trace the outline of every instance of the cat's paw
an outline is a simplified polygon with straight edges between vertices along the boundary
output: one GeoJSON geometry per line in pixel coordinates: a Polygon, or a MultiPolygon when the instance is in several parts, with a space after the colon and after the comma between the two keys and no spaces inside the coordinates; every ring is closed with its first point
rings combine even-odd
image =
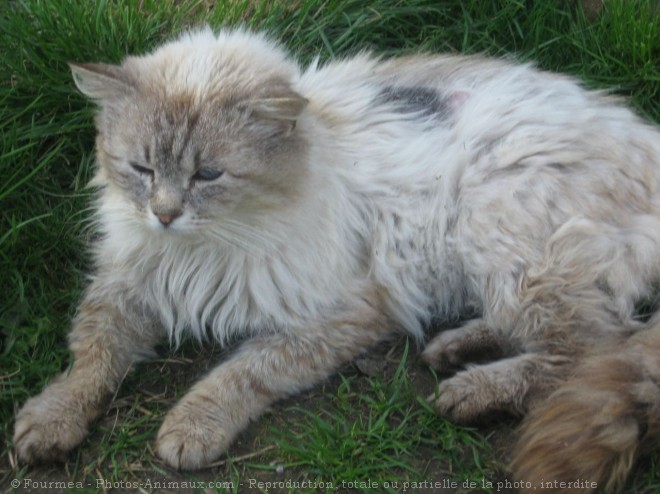
{"type": "Polygon", "coordinates": [[[472,320],[460,328],[444,331],[431,340],[422,353],[422,359],[431,367],[441,373],[448,373],[461,367],[468,363],[481,362],[498,359],[504,356],[504,352],[500,333],[486,326],[481,320],[472,320]]]}
{"type": "Polygon", "coordinates": [[[457,329],[449,330],[443,332],[434,338],[424,349],[421,355],[422,360],[427,363],[430,367],[441,373],[447,373],[460,367],[465,363],[465,353],[462,351],[463,347],[464,333],[461,327],[457,329]]]}
{"type": "Polygon", "coordinates": [[[544,381],[535,370],[537,356],[522,355],[479,366],[471,367],[440,383],[428,400],[440,414],[456,422],[467,423],[484,419],[494,414],[499,416],[503,413],[515,415],[524,415],[534,394],[530,391],[541,389],[538,380],[544,381]]]}
{"type": "Polygon", "coordinates": [[[436,391],[427,399],[439,414],[457,423],[471,423],[482,420],[491,414],[506,411],[506,407],[502,401],[502,396],[499,395],[498,390],[479,368],[471,368],[470,370],[461,372],[450,378],[443,381],[437,386],[436,391]]]}
{"type": "Polygon", "coordinates": [[[169,412],[160,428],[157,438],[156,449],[157,453],[166,464],[178,470],[196,470],[208,466],[225,452],[238,431],[227,428],[228,421],[222,419],[223,415],[222,411],[213,400],[197,396],[188,395],[169,412]]]}
{"type": "Polygon", "coordinates": [[[81,443],[87,435],[89,420],[83,414],[81,408],[67,389],[55,385],[48,388],[41,394],[28,400],[18,413],[16,419],[13,440],[14,445],[19,461],[23,463],[34,463],[40,461],[64,460],[67,453],[81,443]]]}
{"type": "Polygon", "coordinates": [[[502,414],[519,414],[525,395],[517,391],[519,387],[516,378],[510,380],[505,376],[498,375],[497,370],[502,367],[501,362],[497,362],[489,365],[473,367],[441,382],[434,393],[427,398],[439,414],[455,422],[464,424],[480,422],[493,416],[498,416],[502,414]],[[488,371],[493,367],[493,372],[488,371]]]}

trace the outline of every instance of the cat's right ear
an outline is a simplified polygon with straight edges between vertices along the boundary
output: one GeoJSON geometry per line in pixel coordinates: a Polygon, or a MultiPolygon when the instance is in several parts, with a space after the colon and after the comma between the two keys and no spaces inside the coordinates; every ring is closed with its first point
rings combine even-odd
{"type": "Polygon", "coordinates": [[[249,103],[251,114],[255,122],[254,127],[264,136],[285,136],[290,134],[295,127],[296,121],[302,111],[308,103],[308,100],[288,88],[287,90],[280,93],[269,97],[252,100],[249,103]]]}
{"type": "Polygon", "coordinates": [[[106,101],[115,99],[131,92],[133,88],[131,84],[127,81],[126,75],[121,67],[116,65],[99,63],[75,63],[69,62],[75,84],[82,93],[91,99],[99,101],[106,101]]]}

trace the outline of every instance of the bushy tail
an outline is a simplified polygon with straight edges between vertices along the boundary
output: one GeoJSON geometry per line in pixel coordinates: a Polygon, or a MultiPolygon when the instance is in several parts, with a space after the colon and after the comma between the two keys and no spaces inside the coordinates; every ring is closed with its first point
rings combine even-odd
{"type": "Polygon", "coordinates": [[[653,324],[651,329],[644,330],[624,342],[601,349],[597,353],[587,357],[571,378],[531,412],[523,423],[519,442],[511,468],[514,480],[522,481],[522,493],[541,490],[546,493],[556,492],[587,493],[596,491],[613,492],[623,484],[637,457],[644,447],[660,437],[660,324],[653,324]]]}

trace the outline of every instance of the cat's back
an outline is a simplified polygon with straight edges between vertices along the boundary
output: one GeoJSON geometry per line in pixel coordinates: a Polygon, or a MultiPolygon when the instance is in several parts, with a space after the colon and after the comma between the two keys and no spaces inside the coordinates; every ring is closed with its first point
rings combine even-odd
{"type": "MultiPolygon", "coordinates": [[[[457,126],[467,126],[472,135],[484,132],[504,134],[516,127],[539,124],[549,127],[555,125],[574,127],[605,120],[610,123],[642,124],[620,100],[602,92],[588,90],[577,80],[569,76],[539,70],[531,64],[474,55],[414,55],[387,59],[362,53],[356,56],[331,62],[325,65],[313,64],[304,71],[299,82],[300,91],[310,99],[311,109],[323,115],[346,118],[347,125],[351,119],[367,118],[375,114],[390,114],[390,118],[377,121],[383,125],[397,121],[396,116],[405,115],[404,121],[417,119],[420,123],[435,119],[437,125],[453,118],[457,126]]],[[[604,132],[616,135],[615,129],[604,132]]]]}
{"type": "MultiPolygon", "coordinates": [[[[344,142],[349,152],[359,150],[373,157],[379,170],[386,171],[390,163],[406,163],[427,180],[444,173],[472,174],[476,182],[483,183],[503,169],[549,173],[554,176],[576,174],[582,179],[591,172],[593,178],[605,174],[623,174],[656,190],[660,175],[660,135],[657,128],[643,122],[622,100],[602,91],[589,90],[572,77],[539,70],[532,65],[478,56],[448,55],[420,55],[385,59],[363,54],[323,66],[313,65],[302,73],[299,90],[310,100],[309,110],[326,123],[339,148],[344,142]]],[[[374,165],[366,158],[363,166],[374,165]]]]}

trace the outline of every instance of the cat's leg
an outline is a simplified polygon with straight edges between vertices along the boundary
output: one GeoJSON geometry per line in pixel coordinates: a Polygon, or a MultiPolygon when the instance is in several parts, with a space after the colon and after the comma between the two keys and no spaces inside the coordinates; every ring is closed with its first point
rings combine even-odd
{"type": "Polygon", "coordinates": [[[160,329],[156,327],[135,307],[129,301],[117,302],[123,300],[125,292],[121,286],[101,287],[101,282],[93,282],[79,306],[69,338],[69,346],[73,356],[73,363],[70,370],[59,376],[38,395],[28,400],[17,414],[13,440],[19,459],[24,462],[59,459],[84,440],[90,424],[99,416],[133,363],[149,355],[160,336],[160,329]]]}
{"type": "Polygon", "coordinates": [[[438,412],[460,422],[469,422],[494,412],[507,412],[520,415],[525,413],[534,402],[545,397],[569,376],[576,363],[588,348],[615,335],[633,331],[633,321],[624,321],[620,314],[609,309],[613,305],[610,293],[598,285],[576,281],[553,268],[537,276],[524,278],[515,304],[500,307],[500,311],[491,311],[490,319],[496,321],[494,326],[508,329],[506,337],[518,355],[485,365],[474,366],[440,383],[431,400],[438,412]]]}
{"type": "Polygon", "coordinates": [[[429,342],[422,353],[421,357],[429,366],[441,373],[446,373],[454,371],[468,363],[474,363],[491,361],[503,358],[511,353],[510,344],[506,341],[505,336],[502,332],[489,326],[481,319],[475,319],[467,322],[459,328],[443,331],[429,342]]]}
{"type": "Polygon", "coordinates": [[[275,401],[310,387],[326,378],[343,364],[352,360],[365,350],[383,340],[390,334],[390,327],[375,310],[362,310],[361,316],[311,326],[299,331],[255,339],[244,344],[235,355],[214,370],[194,387],[168,414],[158,433],[157,452],[170,466],[180,469],[196,469],[206,466],[224,453],[239,432],[260,415],[275,401]]]}
{"type": "Polygon", "coordinates": [[[561,356],[544,354],[526,353],[487,364],[471,367],[440,383],[433,394],[428,399],[438,412],[456,422],[469,423],[495,413],[503,412],[516,415],[523,415],[535,400],[544,398],[566,377],[572,367],[572,360],[561,356]]]}
{"type": "Polygon", "coordinates": [[[508,357],[488,364],[472,366],[439,384],[430,401],[438,412],[458,422],[470,422],[496,412],[506,412],[518,415],[524,414],[533,402],[546,396],[567,377],[582,353],[589,345],[612,334],[622,331],[620,319],[608,309],[609,295],[594,285],[569,283],[566,277],[543,276],[525,279],[514,303],[490,312],[489,319],[495,321],[494,327],[507,328],[504,334],[495,350],[504,348],[508,357]]]}

